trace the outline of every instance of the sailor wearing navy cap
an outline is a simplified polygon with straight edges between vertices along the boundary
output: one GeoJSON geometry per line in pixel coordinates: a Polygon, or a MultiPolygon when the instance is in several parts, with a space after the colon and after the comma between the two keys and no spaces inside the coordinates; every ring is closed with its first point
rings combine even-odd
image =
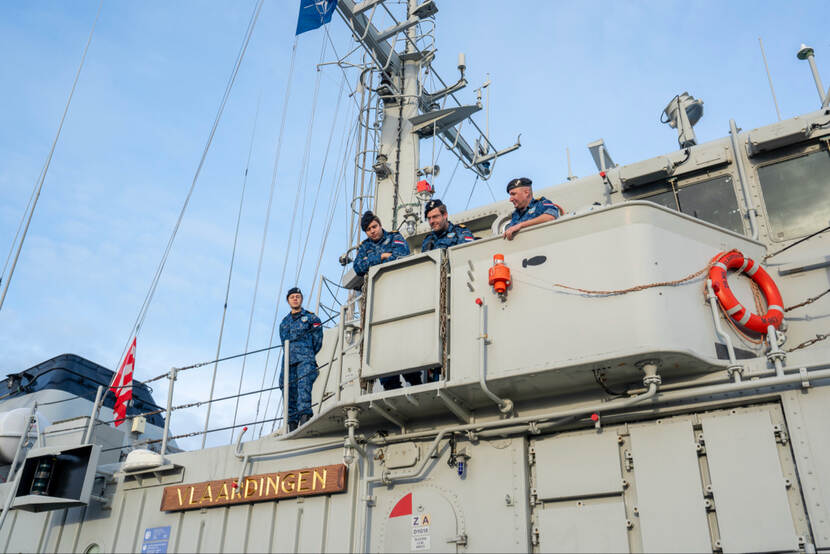
{"type": "MultiPolygon", "coordinates": [[[[321,321],[315,314],[302,308],[303,295],[299,288],[295,287],[288,290],[286,298],[291,311],[281,322],[279,328],[281,342],[289,341],[289,384],[286,396],[288,404],[288,427],[292,431],[310,419],[313,414],[311,406],[312,386],[318,375],[316,356],[322,346],[323,334],[321,321]]],[[[281,370],[280,383],[284,383],[284,376],[281,370]]]]}
{"type": "MultiPolygon", "coordinates": [[[[361,218],[361,227],[368,237],[359,246],[353,266],[355,272],[359,275],[365,275],[371,266],[404,257],[410,254],[409,246],[403,236],[398,232],[387,232],[382,227],[379,217],[370,211],[366,211],[361,218]]],[[[397,389],[402,387],[399,374],[380,378],[380,382],[385,390],[397,389]]],[[[407,373],[403,376],[410,385],[422,384],[421,371],[407,373]]]]}
{"type": "Polygon", "coordinates": [[[388,261],[399,259],[410,254],[409,246],[403,236],[398,232],[388,232],[383,229],[379,218],[372,211],[366,211],[361,218],[361,229],[366,233],[367,237],[359,246],[353,266],[355,272],[363,277],[368,271],[369,267],[388,261]]]}
{"type": "Polygon", "coordinates": [[[506,190],[515,209],[510,221],[504,232],[503,237],[508,240],[512,240],[521,229],[556,219],[562,214],[562,208],[544,197],[533,200],[532,181],[524,177],[512,179],[507,185],[506,190]]]}
{"type": "Polygon", "coordinates": [[[474,241],[475,239],[471,232],[464,227],[454,224],[449,221],[446,207],[440,199],[432,199],[425,204],[425,216],[432,230],[425,238],[420,249],[424,252],[435,249],[446,248],[456,245],[474,241]]]}

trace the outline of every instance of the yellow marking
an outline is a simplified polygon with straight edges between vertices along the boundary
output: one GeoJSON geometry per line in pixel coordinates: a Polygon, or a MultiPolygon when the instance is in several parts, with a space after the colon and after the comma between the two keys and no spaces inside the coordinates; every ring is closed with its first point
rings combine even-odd
{"type": "Polygon", "coordinates": [[[265,494],[266,496],[270,494],[271,487],[273,487],[275,494],[279,494],[279,474],[274,474],[275,479],[272,479],[270,475],[267,477],[266,484],[266,489],[265,494]]]}
{"type": "Polygon", "coordinates": [[[284,493],[288,493],[293,492],[295,488],[294,475],[293,473],[288,473],[282,478],[281,488],[284,493]],[[290,485],[290,489],[286,489],[286,484],[290,485]],[[288,481],[289,477],[293,480],[288,481]]]}
{"type": "Polygon", "coordinates": [[[246,498],[253,495],[253,493],[257,491],[257,482],[254,480],[246,480],[245,484],[245,488],[244,497],[246,498]],[[253,492],[250,491],[250,486],[253,485],[253,492]]]}
{"type": "Polygon", "coordinates": [[[322,469],[322,476],[320,476],[320,472],[317,470],[313,470],[312,490],[316,490],[316,487],[318,479],[321,481],[321,488],[325,488],[327,480],[327,469],[322,469]]]}

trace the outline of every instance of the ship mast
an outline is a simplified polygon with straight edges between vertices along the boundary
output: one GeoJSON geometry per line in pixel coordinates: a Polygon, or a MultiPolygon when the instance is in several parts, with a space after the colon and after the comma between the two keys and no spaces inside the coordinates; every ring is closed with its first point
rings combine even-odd
{"type": "Polygon", "coordinates": [[[459,64],[460,77],[456,83],[446,84],[431,65],[436,53],[431,40],[423,40],[431,34],[421,30],[421,23],[432,18],[439,11],[433,0],[406,0],[406,19],[399,21],[382,0],[365,0],[356,4],[353,0],[340,0],[336,8],[352,31],[353,37],[365,50],[372,62],[367,68],[379,74],[379,79],[366,80],[380,83],[372,92],[380,98],[383,115],[379,140],[372,166],[375,175],[374,210],[387,230],[400,230],[407,236],[414,234],[416,225],[421,217],[421,203],[425,198],[414,194],[420,168],[420,139],[436,137],[443,142],[448,151],[459,157],[464,165],[484,179],[490,178],[493,163],[497,157],[519,148],[519,141],[499,152],[470,116],[481,109],[481,104],[462,105],[453,94],[468,85],[464,75],[465,65],[462,54],[459,64]],[[426,71],[430,72],[444,88],[429,93],[419,80],[426,71]],[[478,133],[474,148],[461,134],[459,125],[465,122],[478,133]],[[391,25],[380,32],[374,23],[383,20],[391,20],[391,25]],[[396,44],[404,42],[403,52],[396,52],[396,44]],[[453,104],[445,108],[442,103],[453,104]]]}
{"type": "MultiPolygon", "coordinates": [[[[406,37],[404,56],[399,56],[402,62],[391,76],[392,84],[399,93],[392,98],[383,98],[383,121],[376,161],[386,160],[387,168],[381,167],[378,176],[375,194],[375,211],[387,229],[397,229],[401,223],[398,212],[404,201],[414,189],[414,181],[419,165],[419,137],[413,133],[411,119],[418,115],[417,97],[419,88],[419,71],[422,57],[416,46],[417,25],[412,25],[405,31],[406,37]]],[[[415,7],[415,0],[407,0],[407,22],[418,17],[413,14],[415,7]]]]}

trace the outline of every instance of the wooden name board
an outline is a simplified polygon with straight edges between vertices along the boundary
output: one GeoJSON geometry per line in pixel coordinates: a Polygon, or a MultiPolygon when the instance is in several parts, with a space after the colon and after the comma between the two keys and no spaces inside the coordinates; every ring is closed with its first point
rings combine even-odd
{"type": "Polygon", "coordinates": [[[336,464],[283,472],[254,475],[244,478],[241,487],[237,487],[237,478],[203,482],[194,484],[164,487],[160,511],[178,511],[290,498],[344,492],[346,488],[347,467],[343,464],[336,464]]]}

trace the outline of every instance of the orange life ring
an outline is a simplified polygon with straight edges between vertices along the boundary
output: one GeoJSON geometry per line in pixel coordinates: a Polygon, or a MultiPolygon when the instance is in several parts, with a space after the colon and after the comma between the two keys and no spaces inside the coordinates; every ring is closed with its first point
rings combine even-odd
{"type": "Polygon", "coordinates": [[[772,325],[776,329],[780,327],[784,314],[782,297],[776,285],[770,276],[760,265],[749,258],[745,258],[742,253],[736,250],[719,254],[717,259],[710,269],[708,276],[712,283],[713,289],[723,310],[737,323],[747,329],[763,334],[767,332],[768,326],[772,325]],[[767,305],[767,312],[762,316],[752,313],[739,302],[731,290],[727,280],[727,273],[728,269],[735,269],[746,274],[757,284],[765,298],[767,305]]]}

